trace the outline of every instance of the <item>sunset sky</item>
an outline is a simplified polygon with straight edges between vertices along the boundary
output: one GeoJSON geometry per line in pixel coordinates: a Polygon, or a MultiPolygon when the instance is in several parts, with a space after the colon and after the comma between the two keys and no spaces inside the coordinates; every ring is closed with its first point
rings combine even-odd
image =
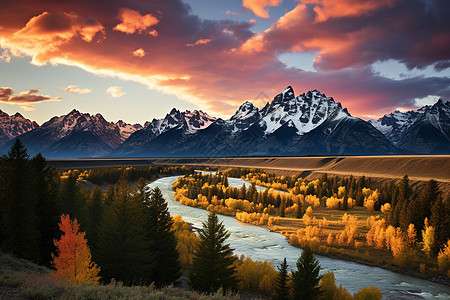
{"type": "Polygon", "coordinates": [[[231,116],[243,101],[250,100],[260,107],[288,85],[292,86],[297,94],[317,89],[343,104],[353,116],[374,118],[398,108],[405,110],[436,102],[439,97],[450,99],[450,0],[158,0],[80,0],[74,1],[52,0],[2,0],[0,15],[0,109],[10,114],[18,111],[41,124],[53,116],[65,114],[74,108],[83,112],[102,113],[107,120],[134,123],[163,117],[173,107],[180,109],[200,109],[218,117],[231,116]]]}

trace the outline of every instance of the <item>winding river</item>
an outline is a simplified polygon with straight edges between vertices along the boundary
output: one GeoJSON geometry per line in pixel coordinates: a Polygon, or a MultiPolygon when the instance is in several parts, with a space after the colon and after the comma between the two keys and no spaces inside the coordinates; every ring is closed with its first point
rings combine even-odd
{"type": "MultiPolygon", "coordinates": [[[[322,268],[322,273],[332,271],[335,275],[337,285],[341,284],[352,294],[366,286],[375,286],[381,289],[385,299],[450,299],[450,287],[424,280],[400,274],[377,267],[372,267],[361,264],[317,255],[322,268]]],[[[255,260],[262,260],[271,261],[275,267],[279,265],[285,256],[290,268],[295,270],[295,263],[300,255],[302,250],[298,248],[291,246],[283,236],[269,231],[264,228],[240,222],[233,217],[220,215],[219,218],[224,224],[231,235],[228,241],[237,255],[243,254],[255,260]]],[[[186,222],[192,223],[194,227],[200,228],[207,217],[209,211],[183,205],[175,201],[172,186],[179,176],[172,176],[159,179],[149,184],[151,188],[158,186],[168,202],[170,213],[174,215],[181,215],[186,222]]],[[[245,181],[241,179],[229,178],[230,185],[240,188],[245,181]]]]}

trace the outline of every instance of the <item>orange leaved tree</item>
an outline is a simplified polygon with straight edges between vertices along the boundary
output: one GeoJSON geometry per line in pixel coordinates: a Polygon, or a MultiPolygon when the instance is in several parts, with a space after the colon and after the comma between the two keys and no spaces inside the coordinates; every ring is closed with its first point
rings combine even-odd
{"type": "Polygon", "coordinates": [[[98,275],[100,269],[92,260],[91,254],[85,236],[85,232],[79,232],[79,225],[76,219],[71,222],[69,215],[62,214],[59,227],[63,234],[59,240],[55,240],[54,243],[57,249],[57,254],[52,254],[53,259],[52,264],[56,269],[56,273],[52,274],[55,278],[66,281],[71,284],[97,284],[100,278],[98,275]]]}

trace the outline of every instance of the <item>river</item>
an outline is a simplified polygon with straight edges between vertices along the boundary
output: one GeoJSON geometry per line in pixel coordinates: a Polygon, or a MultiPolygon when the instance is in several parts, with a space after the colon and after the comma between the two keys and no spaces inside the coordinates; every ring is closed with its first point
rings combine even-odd
{"type": "MultiPolygon", "coordinates": [[[[384,298],[407,299],[450,299],[450,287],[386,270],[381,268],[368,266],[361,264],[322,256],[316,255],[322,268],[321,273],[332,271],[335,276],[337,285],[341,284],[352,294],[367,286],[376,286],[383,292],[384,298]]],[[[291,270],[295,269],[295,263],[303,250],[292,246],[288,242],[283,236],[263,228],[238,221],[234,217],[218,215],[231,235],[228,240],[236,255],[244,254],[254,260],[271,261],[277,267],[285,257],[291,270]]],[[[192,223],[195,228],[201,228],[202,224],[206,219],[209,212],[205,210],[183,205],[174,200],[174,193],[171,186],[179,176],[172,176],[159,179],[149,184],[150,189],[158,186],[167,201],[171,215],[181,215],[186,222],[192,223]]],[[[230,185],[240,188],[245,181],[241,179],[229,178],[230,185]]]]}

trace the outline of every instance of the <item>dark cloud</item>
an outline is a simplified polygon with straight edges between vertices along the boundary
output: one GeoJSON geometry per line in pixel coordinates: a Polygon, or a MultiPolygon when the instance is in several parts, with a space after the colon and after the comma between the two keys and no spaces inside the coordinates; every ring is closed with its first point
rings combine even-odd
{"type": "Polygon", "coordinates": [[[47,95],[37,95],[36,93],[40,92],[40,89],[33,89],[23,92],[18,95],[13,95],[13,90],[8,87],[2,87],[0,90],[0,102],[8,103],[13,104],[20,104],[37,103],[47,101],[58,101],[62,99],[59,97],[55,97],[53,98],[47,95]]]}
{"type": "Polygon", "coordinates": [[[450,79],[446,77],[421,77],[393,80],[373,73],[370,67],[373,62],[392,59],[404,63],[410,68],[433,65],[439,71],[449,67],[450,55],[450,35],[449,1],[397,0],[359,1],[357,6],[351,6],[354,0],[342,0],[339,9],[332,9],[335,2],[328,0],[307,0],[307,5],[300,2],[294,10],[288,12],[263,33],[255,35],[251,30],[253,23],[227,20],[205,20],[193,14],[188,4],[179,0],[163,1],[102,0],[88,1],[46,1],[16,0],[4,2],[0,17],[2,47],[30,56],[35,64],[56,63],[74,65],[91,72],[140,82],[154,89],[173,94],[219,114],[231,114],[243,100],[253,99],[262,92],[272,96],[288,85],[293,85],[297,92],[318,89],[342,102],[355,115],[381,114],[398,107],[414,107],[415,99],[431,95],[450,96],[450,79]],[[312,51],[319,53],[315,61],[316,73],[288,67],[276,57],[282,53],[312,51]],[[114,30],[118,24],[128,19],[123,17],[124,8],[134,12],[142,18],[148,17],[145,26],[128,22],[123,31],[114,30]],[[139,59],[133,54],[138,48],[142,54],[139,59]],[[155,29],[156,35],[146,34],[155,29]]]}

